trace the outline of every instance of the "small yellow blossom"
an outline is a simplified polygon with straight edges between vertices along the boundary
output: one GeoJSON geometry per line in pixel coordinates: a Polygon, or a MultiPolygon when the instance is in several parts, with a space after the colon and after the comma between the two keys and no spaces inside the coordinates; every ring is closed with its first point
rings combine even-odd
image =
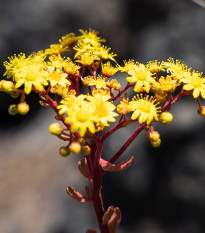
{"type": "Polygon", "coordinates": [[[52,87],[57,85],[57,84],[62,86],[65,87],[70,85],[70,83],[68,79],[66,78],[68,77],[67,73],[64,73],[58,70],[54,70],[56,69],[53,70],[48,73],[47,79],[49,82],[51,86],[52,87]]]}
{"type": "Polygon", "coordinates": [[[68,60],[64,66],[64,71],[68,74],[73,76],[76,75],[74,76],[78,76],[80,75],[79,68],[80,70],[80,66],[77,65],[70,60],[69,62],[68,60]]]}
{"type": "Polygon", "coordinates": [[[46,82],[47,72],[41,69],[41,65],[39,63],[39,65],[34,63],[33,65],[29,64],[31,65],[24,67],[24,70],[22,70],[21,74],[16,81],[15,88],[18,88],[24,84],[24,89],[26,94],[28,94],[31,92],[33,85],[37,90],[41,91],[45,88],[43,87],[48,85],[48,84],[47,80],[46,82]]]}
{"type": "Polygon", "coordinates": [[[127,81],[130,82],[136,82],[135,87],[134,85],[134,90],[135,92],[139,92],[143,90],[143,87],[147,93],[148,92],[150,91],[150,87],[151,83],[152,83],[156,82],[154,78],[151,76],[153,75],[143,64],[139,64],[139,65],[135,67],[135,69],[129,71],[128,74],[131,75],[127,77],[127,81]]]}
{"type": "Polygon", "coordinates": [[[60,54],[56,55],[58,56],[54,55],[49,56],[49,61],[47,63],[48,68],[52,68],[60,70],[63,70],[64,66],[66,66],[66,64],[70,61],[72,60],[70,58],[66,58],[66,59],[62,57],[61,56],[60,54]]]}
{"type": "Polygon", "coordinates": [[[84,100],[86,96],[82,94],[76,97],[74,92],[73,94],[72,91],[66,98],[66,99],[61,100],[60,104],[57,106],[57,109],[61,109],[59,110],[59,114],[64,114],[66,112],[68,115],[69,113],[69,111],[76,105],[80,106],[80,105],[84,104],[84,103],[83,99],[84,100]]]}
{"type": "Polygon", "coordinates": [[[97,93],[93,95],[95,96],[88,96],[86,97],[90,102],[95,110],[95,114],[98,118],[98,124],[99,122],[104,126],[109,126],[108,123],[109,122],[114,122],[116,121],[115,117],[119,115],[118,114],[114,112],[115,106],[115,105],[108,101],[110,98],[110,96],[108,95],[103,95],[99,93],[97,93]]]}
{"type": "Polygon", "coordinates": [[[85,54],[80,55],[80,59],[75,61],[82,64],[81,65],[85,66],[89,66],[93,65],[96,60],[99,60],[99,58],[93,55],[88,53],[83,53],[85,54]]]}
{"type": "Polygon", "coordinates": [[[28,56],[28,60],[33,61],[31,62],[41,63],[45,60],[46,56],[46,55],[42,49],[40,52],[39,50],[36,54],[35,52],[28,56]]]}
{"type": "Polygon", "coordinates": [[[205,100],[205,79],[203,76],[202,78],[202,73],[199,73],[194,71],[185,77],[180,80],[185,84],[183,87],[184,90],[188,91],[193,90],[193,96],[194,98],[198,98],[200,94],[205,100]]]}
{"type": "Polygon", "coordinates": [[[25,68],[26,65],[27,67],[27,59],[24,53],[21,53],[17,55],[15,54],[14,56],[8,57],[9,61],[6,61],[3,63],[6,69],[4,76],[8,76],[6,77],[8,78],[12,77],[14,82],[15,80],[15,76],[19,74],[20,76],[22,71],[23,72],[25,68]]]}
{"type": "Polygon", "coordinates": [[[78,57],[83,55],[84,54],[93,54],[93,52],[95,49],[95,47],[90,44],[85,43],[82,41],[81,41],[77,43],[77,45],[72,48],[76,51],[74,58],[78,58],[78,57]]]}
{"type": "Polygon", "coordinates": [[[155,102],[157,101],[152,99],[154,98],[151,95],[150,99],[148,95],[145,99],[144,99],[142,95],[138,95],[132,99],[133,100],[129,102],[130,108],[133,113],[131,117],[132,121],[133,120],[139,119],[138,120],[140,124],[146,122],[147,126],[148,125],[153,121],[153,119],[157,121],[160,107],[155,102]]]}
{"type": "Polygon", "coordinates": [[[97,36],[98,34],[99,33],[94,30],[89,29],[89,31],[80,29],[79,31],[80,31],[82,35],[78,37],[79,40],[83,40],[84,43],[90,43],[94,45],[98,45],[102,42],[105,42],[106,40],[97,36]]]}
{"type": "Polygon", "coordinates": [[[118,68],[111,65],[110,61],[108,61],[108,62],[104,64],[102,63],[101,62],[102,71],[102,75],[106,76],[107,77],[112,77],[118,70],[118,68]]]}
{"type": "Polygon", "coordinates": [[[111,88],[111,89],[119,91],[121,89],[121,85],[116,79],[112,79],[112,80],[107,82],[107,87],[111,88]]]}
{"type": "Polygon", "coordinates": [[[174,59],[173,58],[169,58],[168,61],[163,63],[164,67],[166,67],[167,71],[171,73],[172,75],[173,76],[180,79],[181,78],[185,75],[183,74],[188,71],[187,67],[184,63],[179,60],[174,61],[174,59]]]}
{"type": "Polygon", "coordinates": [[[161,71],[165,71],[163,64],[164,63],[161,63],[156,60],[154,61],[147,62],[149,63],[146,65],[146,66],[151,73],[156,74],[160,72],[161,71]]]}
{"type": "Polygon", "coordinates": [[[59,40],[60,44],[64,46],[64,47],[69,46],[67,47],[72,47],[78,39],[79,38],[74,36],[76,35],[73,33],[69,33],[71,34],[68,34],[64,36],[59,40]]]}
{"type": "Polygon", "coordinates": [[[63,45],[59,44],[53,44],[49,46],[51,47],[45,50],[45,54],[55,55],[59,55],[60,53],[60,55],[69,50],[67,46],[65,48],[63,45]]]}
{"type": "Polygon", "coordinates": [[[88,102],[83,100],[80,105],[77,102],[70,110],[69,108],[68,116],[65,120],[65,124],[66,123],[72,124],[70,129],[72,133],[77,132],[75,131],[79,130],[79,134],[83,137],[88,129],[91,133],[95,133],[95,122],[99,121],[98,120],[98,118],[95,114],[95,108],[88,102]]]}
{"type": "Polygon", "coordinates": [[[103,88],[103,89],[107,89],[107,84],[106,86],[107,82],[106,84],[106,79],[107,78],[103,77],[98,76],[96,80],[94,79],[89,82],[89,86],[94,86],[98,89],[103,88]]]}
{"type": "Polygon", "coordinates": [[[125,115],[130,112],[131,112],[130,106],[129,103],[129,99],[128,98],[126,99],[123,98],[122,102],[121,100],[120,103],[117,107],[117,110],[120,115],[125,115]]]}
{"type": "Polygon", "coordinates": [[[124,67],[119,66],[119,70],[122,72],[128,73],[129,71],[133,70],[133,71],[138,67],[136,66],[140,64],[138,63],[135,64],[134,60],[132,59],[131,59],[127,61],[124,61],[124,67]]]}
{"type": "Polygon", "coordinates": [[[180,84],[177,79],[174,79],[171,75],[167,75],[166,78],[163,76],[160,77],[159,80],[160,89],[164,92],[169,93],[173,93],[175,91],[176,87],[180,85],[180,84]]]}
{"type": "Polygon", "coordinates": [[[109,59],[115,62],[117,61],[113,58],[116,56],[118,56],[112,52],[110,53],[109,54],[110,48],[106,48],[108,47],[102,45],[101,47],[97,47],[93,52],[93,56],[94,55],[98,56],[101,60],[107,60],[109,59]]]}

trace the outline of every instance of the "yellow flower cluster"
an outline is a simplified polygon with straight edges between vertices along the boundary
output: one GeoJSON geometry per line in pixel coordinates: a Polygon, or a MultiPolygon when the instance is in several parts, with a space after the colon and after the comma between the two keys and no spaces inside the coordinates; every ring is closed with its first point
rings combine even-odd
{"type": "Polygon", "coordinates": [[[189,69],[182,61],[170,58],[166,61],[160,62],[156,60],[143,64],[132,60],[124,61],[124,65],[118,65],[115,59],[117,55],[112,52],[104,45],[105,39],[99,37],[97,32],[91,29],[87,31],[79,30],[81,35],[76,36],[73,32],[64,36],[59,40],[59,44],[52,44],[49,48],[27,56],[23,53],[10,57],[4,62],[5,70],[4,76],[12,81],[1,80],[0,85],[0,90],[9,93],[13,97],[17,97],[21,94],[21,102],[25,102],[25,94],[29,94],[32,90],[38,92],[42,98],[41,104],[45,106],[49,105],[54,108],[59,115],[65,115],[65,124],[70,125],[70,132],[73,133],[77,131],[83,137],[90,134],[94,134],[100,130],[104,130],[105,127],[109,127],[109,122],[116,122],[118,115],[121,115],[120,122],[123,118],[126,121],[128,114],[132,111],[129,122],[133,122],[137,121],[141,124],[150,125],[154,121],[159,121],[160,115],[165,109],[159,104],[172,104],[173,94],[176,89],[181,86],[180,96],[188,94],[198,99],[199,96],[205,99],[205,79],[202,73],[189,69]],[[109,79],[119,72],[127,74],[126,80],[128,84],[123,88],[118,79],[109,79]],[[128,89],[132,89],[137,94],[130,100],[125,98],[128,89]],[[50,93],[55,94],[55,100],[51,99],[50,93]],[[71,55],[65,57],[65,53],[70,53],[71,55]],[[115,104],[115,101],[118,99],[122,100],[115,104]],[[81,89],[83,85],[83,94],[81,94],[81,89]]]}

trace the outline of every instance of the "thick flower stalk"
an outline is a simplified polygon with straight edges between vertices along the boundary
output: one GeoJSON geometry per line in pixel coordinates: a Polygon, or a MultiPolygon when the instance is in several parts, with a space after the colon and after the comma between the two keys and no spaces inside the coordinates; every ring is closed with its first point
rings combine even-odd
{"type": "MultiPolygon", "coordinates": [[[[133,60],[124,61],[123,65],[116,64],[116,55],[104,45],[105,39],[101,38],[95,30],[79,30],[81,35],[69,34],[64,36],[60,39],[58,44],[52,44],[49,48],[27,56],[23,53],[11,57],[4,62],[6,79],[2,79],[0,83],[0,90],[10,95],[14,98],[19,98],[18,104],[9,105],[8,112],[12,115],[20,114],[24,115],[28,113],[30,108],[26,102],[27,95],[34,91],[40,95],[39,103],[43,106],[54,109],[56,122],[49,126],[49,132],[64,141],[64,145],[60,148],[59,152],[62,157],[67,157],[71,154],[81,154],[82,156],[78,164],[79,171],[91,184],[85,186],[85,196],[69,185],[66,190],[71,197],[81,202],[91,203],[94,208],[101,233],[116,233],[121,220],[121,213],[118,207],[110,206],[107,211],[103,208],[103,198],[101,193],[103,176],[108,172],[122,171],[130,166],[134,160],[133,156],[120,163],[114,164],[135,139],[139,133],[145,130],[152,147],[158,147],[161,143],[160,133],[153,128],[156,122],[167,124],[172,122],[171,106],[182,96],[193,95],[199,107],[198,114],[205,117],[205,107],[201,105],[200,98],[205,99],[205,79],[202,73],[190,69],[181,61],[170,58],[166,61],[151,61],[146,64],[142,64],[133,60]],[[135,129],[123,145],[119,146],[118,151],[106,161],[103,157],[103,150],[104,142],[109,139],[110,135],[131,123],[135,129]],[[121,84],[117,75],[121,72],[125,74],[124,78],[127,82],[123,88],[121,84]],[[136,94],[129,95],[129,91],[136,94]]],[[[97,231],[89,229],[86,233],[93,233],[97,231]]]]}

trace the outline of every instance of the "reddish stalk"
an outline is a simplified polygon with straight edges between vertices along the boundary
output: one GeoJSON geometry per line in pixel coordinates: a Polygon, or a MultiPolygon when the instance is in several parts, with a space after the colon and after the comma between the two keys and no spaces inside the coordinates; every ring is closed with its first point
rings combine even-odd
{"type": "Polygon", "coordinates": [[[103,142],[97,144],[97,148],[94,160],[93,173],[93,204],[95,212],[98,222],[101,233],[110,233],[108,228],[108,224],[104,225],[103,226],[102,219],[104,215],[104,211],[102,199],[101,195],[102,181],[103,172],[101,166],[100,168],[99,162],[102,152],[103,146],[103,142]]]}

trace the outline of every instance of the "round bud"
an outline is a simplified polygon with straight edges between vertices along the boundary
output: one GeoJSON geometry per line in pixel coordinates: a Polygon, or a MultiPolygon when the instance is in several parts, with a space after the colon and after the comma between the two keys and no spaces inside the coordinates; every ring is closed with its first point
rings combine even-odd
{"type": "Polygon", "coordinates": [[[4,81],[2,84],[2,86],[3,90],[7,93],[11,93],[14,89],[14,83],[11,81],[4,81]]]}
{"type": "Polygon", "coordinates": [[[90,154],[91,150],[89,146],[88,145],[82,146],[81,152],[82,154],[82,155],[86,156],[90,154]]]}
{"type": "Polygon", "coordinates": [[[8,113],[11,115],[16,115],[18,113],[18,109],[16,104],[11,104],[8,109],[8,113]]]}
{"type": "Polygon", "coordinates": [[[150,135],[148,135],[151,142],[155,142],[159,140],[160,140],[160,133],[159,135],[158,131],[153,131],[148,134],[150,135]]]}
{"type": "Polygon", "coordinates": [[[156,148],[160,146],[161,144],[161,139],[160,138],[156,141],[150,141],[152,146],[156,148]]]}
{"type": "Polygon", "coordinates": [[[205,116],[205,106],[200,106],[200,107],[197,112],[198,112],[199,115],[203,117],[205,116]]]}
{"type": "Polygon", "coordinates": [[[61,147],[59,150],[60,155],[63,157],[68,157],[66,156],[70,155],[70,150],[66,147],[61,147]]]}
{"type": "Polygon", "coordinates": [[[80,143],[76,142],[72,142],[69,146],[70,151],[75,154],[77,154],[81,151],[81,147],[80,143]]]}
{"type": "Polygon", "coordinates": [[[79,142],[83,147],[85,145],[86,141],[85,139],[81,137],[82,138],[78,138],[77,142],[79,142]]]}
{"type": "Polygon", "coordinates": [[[171,123],[173,119],[173,115],[169,112],[162,112],[160,115],[159,121],[163,124],[167,124],[171,123]]]}
{"type": "Polygon", "coordinates": [[[26,102],[22,102],[18,104],[18,110],[19,114],[24,115],[26,115],[29,111],[30,110],[29,106],[26,102]]]}
{"type": "Polygon", "coordinates": [[[61,134],[62,132],[62,128],[60,124],[58,123],[52,123],[49,127],[49,129],[50,133],[57,136],[61,134]]]}
{"type": "Polygon", "coordinates": [[[12,91],[10,94],[12,98],[18,98],[20,94],[20,93],[16,91],[12,91]]]}

